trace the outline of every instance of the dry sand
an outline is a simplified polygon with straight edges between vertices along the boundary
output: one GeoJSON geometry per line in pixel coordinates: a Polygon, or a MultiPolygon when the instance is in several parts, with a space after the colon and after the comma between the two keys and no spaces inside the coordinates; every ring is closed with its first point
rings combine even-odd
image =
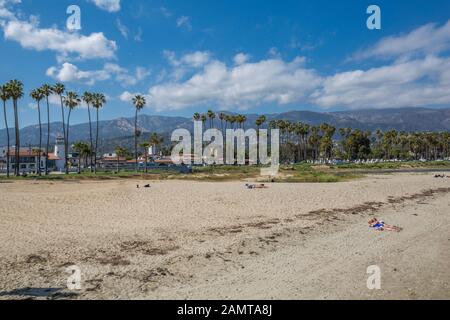
{"type": "Polygon", "coordinates": [[[57,299],[65,298],[84,299],[183,299],[187,298],[210,299],[381,299],[385,298],[408,299],[450,299],[450,179],[434,179],[431,174],[398,174],[373,176],[358,181],[330,184],[271,184],[269,189],[247,190],[241,182],[218,183],[169,181],[151,183],[151,189],[136,189],[136,182],[130,180],[99,182],[26,182],[0,183],[0,299],[20,298],[57,299]],[[402,233],[382,233],[369,229],[367,222],[372,215],[405,228],[402,233]],[[64,267],[76,265],[82,269],[82,290],[75,292],[65,289],[68,275],[64,267]],[[379,265],[382,273],[382,290],[368,290],[366,268],[371,265],[379,265]]]}

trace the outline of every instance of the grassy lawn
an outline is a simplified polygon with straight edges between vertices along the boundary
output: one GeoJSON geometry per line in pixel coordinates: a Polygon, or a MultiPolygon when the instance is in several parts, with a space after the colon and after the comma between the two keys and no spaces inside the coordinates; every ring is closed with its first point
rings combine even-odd
{"type": "MultiPolygon", "coordinates": [[[[260,176],[260,168],[256,166],[208,166],[206,167],[194,167],[192,174],[184,174],[173,171],[159,170],[155,169],[149,170],[148,174],[141,172],[137,173],[133,171],[124,171],[117,174],[112,172],[99,172],[95,174],[88,172],[84,172],[81,174],[37,176],[38,175],[30,175],[26,177],[12,177],[8,179],[4,175],[0,176],[0,182],[28,180],[57,181],[86,180],[140,179],[145,180],[174,180],[197,181],[242,181],[246,180],[253,181],[259,180],[264,181],[264,178],[260,176]]],[[[360,172],[362,170],[372,171],[381,170],[412,169],[450,169],[450,161],[440,162],[409,162],[387,163],[365,164],[348,164],[327,166],[323,165],[300,164],[292,165],[281,165],[278,176],[271,180],[272,182],[285,183],[331,183],[347,181],[364,177],[360,172]]]]}

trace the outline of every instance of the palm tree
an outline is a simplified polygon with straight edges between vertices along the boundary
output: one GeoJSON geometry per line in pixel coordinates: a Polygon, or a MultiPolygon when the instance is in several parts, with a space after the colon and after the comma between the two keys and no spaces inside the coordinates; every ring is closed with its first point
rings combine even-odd
{"type": "Polygon", "coordinates": [[[118,174],[120,170],[119,166],[120,162],[120,158],[122,157],[126,157],[128,153],[127,149],[124,148],[120,146],[117,146],[115,149],[115,151],[117,159],[117,172],[118,174]]]}
{"type": "Polygon", "coordinates": [[[18,106],[18,100],[23,97],[23,83],[17,80],[11,80],[7,85],[7,89],[11,98],[13,101],[14,112],[15,122],[15,148],[16,146],[15,153],[15,175],[18,176],[20,175],[20,167],[19,169],[20,163],[20,131],[19,127],[18,106]]]}
{"type": "Polygon", "coordinates": [[[206,124],[207,119],[207,115],[203,114],[202,114],[200,118],[201,122],[202,120],[202,126],[204,131],[206,128],[205,124],[206,124]]]}
{"type": "Polygon", "coordinates": [[[46,99],[47,111],[47,134],[46,153],[45,170],[45,174],[48,175],[49,174],[48,167],[49,150],[50,146],[50,118],[49,101],[49,97],[52,93],[52,88],[49,84],[44,84],[40,89],[40,90],[46,99]]]}
{"type": "MultiPolygon", "coordinates": [[[[84,92],[82,99],[86,104],[88,109],[89,131],[90,139],[90,147],[92,152],[93,148],[93,142],[92,127],[91,112],[90,108],[91,104],[93,101],[93,97],[92,93],[88,92],[84,92]]],[[[91,152],[90,160],[90,168],[92,174],[93,168],[92,153],[91,152]]]]}
{"type": "Polygon", "coordinates": [[[163,137],[159,137],[157,133],[152,133],[150,137],[150,145],[156,149],[156,147],[158,147],[162,144],[164,140],[163,137]]]}
{"type": "Polygon", "coordinates": [[[150,145],[150,143],[149,142],[145,142],[139,145],[139,146],[144,149],[145,166],[145,173],[148,173],[148,153],[150,145]]]}
{"type": "Polygon", "coordinates": [[[211,111],[213,110],[208,110],[207,112],[207,116],[209,119],[210,129],[212,129],[214,124],[214,120],[216,116],[215,112],[211,111]]]}
{"type": "Polygon", "coordinates": [[[96,110],[96,135],[94,153],[93,152],[94,160],[94,173],[98,172],[97,171],[97,155],[98,149],[99,129],[99,111],[103,106],[106,102],[106,98],[103,94],[99,93],[96,93],[92,94],[92,102],[91,100],[92,105],[96,110]]]}
{"type": "Polygon", "coordinates": [[[135,164],[136,171],[138,171],[138,159],[137,144],[138,131],[137,127],[138,117],[138,112],[144,108],[146,104],[146,98],[140,95],[136,95],[133,99],[133,103],[135,107],[135,132],[134,136],[135,142],[135,159],[136,163],[135,164]]]}
{"type": "Polygon", "coordinates": [[[200,121],[201,119],[201,115],[198,113],[194,113],[193,118],[194,121],[200,121]]]}
{"type": "MultiPolygon", "coordinates": [[[[266,118],[263,114],[263,116],[258,117],[255,122],[255,124],[257,127],[257,136],[259,140],[260,132],[260,127],[266,122],[266,118]]],[[[257,165],[261,164],[260,163],[259,154],[259,142],[258,140],[257,147],[257,165]]]]}
{"type": "Polygon", "coordinates": [[[10,97],[7,86],[6,85],[2,85],[1,87],[0,85],[0,98],[3,102],[4,119],[6,131],[7,139],[7,155],[6,159],[7,171],[7,176],[9,179],[10,175],[10,146],[10,139],[8,123],[7,118],[6,103],[10,98],[10,97]]]}
{"type": "MultiPolygon", "coordinates": [[[[81,159],[88,156],[90,152],[90,147],[87,143],[83,142],[77,142],[72,145],[73,150],[74,150],[79,154],[78,161],[78,174],[81,174],[81,159]]],[[[64,102],[66,105],[67,107],[67,97],[64,102]]],[[[70,111],[72,109],[69,109],[69,113],[70,111]]]]}
{"type": "Polygon", "coordinates": [[[226,119],[226,114],[221,112],[220,114],[219,112],[219,118],[221,123],[221,127],[222,135],[224,134],[224,126],[223,124],[226,119]]]}
{"type": "Polygon", "coordinates": [[[40,161],[41,163],[42,143],[42,129],[41,116],[40,103],[44,96],[40,89],[34,89],[30,94],[31,98],[36,101],[37,105],[38,112],[39,130],[39,148],[37,149],[38,163],[37,172],[40,177],[41,175],[41,168],[40,161]]]}
{"type": "MultiPolygon", "coordinates": [[[[65,145],[68,146],[69,136],[70,130],[70,119],[72,111],[81,103],[81,100],[75,92],[68,92],[66,96],[63,100],[66,107],[70,108],[69,109],[68,117],[67,122],[67,132],[65,136],[66,140],[66,141],[65,145]]],[[[68,147],[65,150],[65,164],[66,174],[69,174],[68,152],[68,147]]]]}
{"type": "MultiPolygon", "coordinates": [[[[64,148],[66,156],[66,165],[67,167],[68,139],[66,136],[65,117],[64,110],[63,95],[65,91],[65,87],[64,84],[60,83],[56,83],[52,88],[52,92],[60,98],[60,102],[62,121],[63,128],[64,144],[64,148]]],[[[67,131],[68,133],[68,128],[67,131]]]]}

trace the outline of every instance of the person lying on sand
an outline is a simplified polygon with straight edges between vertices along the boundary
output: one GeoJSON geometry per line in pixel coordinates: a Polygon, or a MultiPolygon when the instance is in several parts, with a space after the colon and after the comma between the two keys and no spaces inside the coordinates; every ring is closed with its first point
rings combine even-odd
{"type": "Polygon", "coordinates": [[[379,221],[375,218],[374,218],[369,221],[369,225],[372,229],[373,228],[378,231],[391,231],[398,232],[402,231],[402,228],[395,226],[386,224],[386,223],[382,221],[379,221]]]}
{"type": "Polygon", "coordinates": [[[269,188],[263,184],[256,185],[254,184],[251,185],[249,184],[244,185],[248,188],[246,189],[264,189],[269,188]]]}

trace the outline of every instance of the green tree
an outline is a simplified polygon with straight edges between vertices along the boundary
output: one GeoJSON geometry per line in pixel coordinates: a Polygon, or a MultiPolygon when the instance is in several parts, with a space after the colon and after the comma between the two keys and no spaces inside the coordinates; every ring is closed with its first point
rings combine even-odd
{"type": "Polygon", "coordinates": [[[1,87],[0,85],[0,99],[2,100],[3,104],[3,109],[5,126],[6,130],[7,140],[7,158],[6,156],[7,176],[9,179],[10,175],[10,136],[8,123],[7,116],[6,102],[10,99],[8,88],[6,85],[2,85],[1,87]]]}
{"type": "MultiPolygon", "coordinates": [[[[81,103],[81,100],[75,92],[68,92],[66,96],[63,98],[65,106],[69,109],[67,123],[66,144],[65,142],[66,147],[68,145],[70,129],[70,120],[72,111],[81,103]]],[[[68,151],[68,146],[65,151],[65,168],[66,174],[69,174],[69,170],[68,151]]]]}
{"type": "Polygon", "coordinates": [[[92,95],[92,102],[91,100],[92,105],[96,110],[96,134],[95,145],[93,154],[94,160],[94,172],[96,175],[97,171],[97,161],[99,133],[99,111],[106,103],[106,97],[101,93],[95,93],[93,94],[92,95]]]}
{"type": "MultiPolygon", "coordinates": [[[[85,91],[82,96],[82,100],[86,103],[88,111],[89,131],[90,143],[90,147],[91,151],[94,149],[93,144],[92,123],[91,110],[91,105],[93,101],[93,94],[89,92],[85,91]]],[[[93,152],[91,152],[90,161],[90,171],[93,172],[93,161],[92,156],[93,152]]]]}
{"type": "Polygon", "coordinates": [[[49,173],[48,167],[48,163],[50,148],[50,125],[51,127],[50,120],[50,112],[49,97],[52,93],[52,88],[49,84],[44,84],[40,89],[46,100],[47,112],[47,136],[46,149],[45,174],[48,175],[49,173]]]}
{"type": "Polygon", "coordinates": [[[37,105],[38,114],[39,132],[39,147],[37,150],[38,161],[38,165],[36,169],[39,176],[41,176],[41,165],[40,165],[42,149],[42,129],[41,114],[40,103],[44,97],[44,95],[41,91],[40,89],[34,89],[30,94],[31,98],[36,101],[37,105]]]}
{"type": "Polygon", "coordinates": [[[138,136],[138,127],[137,129],[138,123],[138,113],[145,107],[146,103],[146,98],[141,95],[137,95],[133,98],[133,102],[135,109],[135,131],[134,135],[135,147],[135,168],[137,172],[138,170],[138,152],[137,148],[138,144],[137,140],[138,136]]]}
{"type": "Polygon", "coordinates": [[[15,175],[18,176],[20,175],[20,131],[18,109],[18,103],[19,99],[23,97],[24,94],[23,89],[23,83],[17,80],[10,80],[7,85],[7,90],[13,102],[15,125],[15,175]]]}

